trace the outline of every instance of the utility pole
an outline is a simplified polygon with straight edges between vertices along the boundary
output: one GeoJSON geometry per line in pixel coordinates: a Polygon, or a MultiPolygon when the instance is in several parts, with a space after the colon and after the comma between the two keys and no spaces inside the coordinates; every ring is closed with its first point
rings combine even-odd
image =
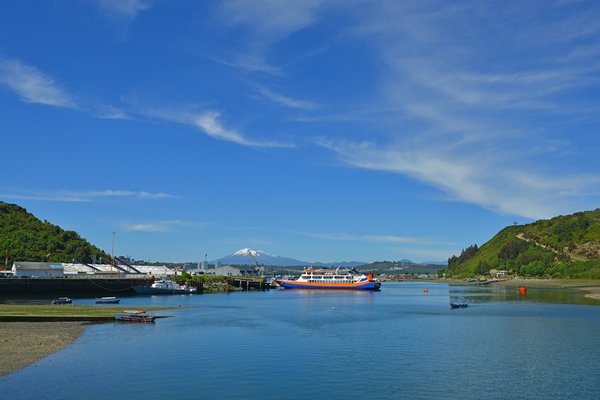
{"type": "Polygon", "coordinates": [[[112,265],[114,262],[114,254],[115,240],[115,236],[116,232],[113,231],[112,234],[112,245],[111,262],[111,273],[112,271],[112,265]]]}

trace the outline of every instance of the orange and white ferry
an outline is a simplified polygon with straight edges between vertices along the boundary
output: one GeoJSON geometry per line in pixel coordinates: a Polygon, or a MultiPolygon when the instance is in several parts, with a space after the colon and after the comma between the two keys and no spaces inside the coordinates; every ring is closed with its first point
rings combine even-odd
{"type": "Polygon", "coordinates": [[[380,290],[381,283],[376,281],[372,273],[368,274],[355,275],[348,271],[339,268],[334,270],[320,269],[305,269],[300,277],[295,280],[276,280],[277,283],[284,288],[319,289],[344,289],[367,290],[380,290]]]}

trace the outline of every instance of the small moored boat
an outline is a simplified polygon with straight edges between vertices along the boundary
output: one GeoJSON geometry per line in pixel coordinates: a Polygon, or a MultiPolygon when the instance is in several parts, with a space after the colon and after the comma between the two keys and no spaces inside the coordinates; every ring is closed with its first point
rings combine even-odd
{"type": "Polygon", "coordinates": [[[73,300],[67,297],[60,297],[52,300],[52,304],[72,304],[73,302],[73,300]]]}
{"type": "Polygon", "coordinates": [[[460,303],[450,302],[450,305],[452,309],[465,308],[469,307],[468,306],[468,303],[460,303]]]}
{"type": "Polygon", "coordinates": [[[96,298],[96,304],[119,304],[121,300],[115,297],[103,297],[99,298],[96,298]]]}
{"type": "Polygon", "coordinates": [[[192,286],[184,285],[180,285],[174,282],[169,279],[161,279],[155,281],[150,287],[144,286],[133,286],[133,288],[137,294],[191,294],[197,292],[197,288],[192,286]]]}
{"type": "Polygon", "coordinates": [[[140,322],[147,323],[155,321],[156,316],[150,314],[146,314],[145,311],[133,310],[124,310],[124,312],[115,315],[115,320],[119,321],[130,322],[140,322]]]}

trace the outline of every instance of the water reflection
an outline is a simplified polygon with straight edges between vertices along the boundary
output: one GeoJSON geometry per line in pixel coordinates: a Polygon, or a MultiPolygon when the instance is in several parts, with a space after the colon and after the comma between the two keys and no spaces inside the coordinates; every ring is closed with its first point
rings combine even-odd
{"type": "Polygon", "coordinates": [[[521,293],[518,287],[499,286],[449,285],[449,290],[450,300],[464,300],[475,303],[514,301],[525,301],[547,303],[578,304],[593,305],[599,305],[600,302],[585,297],[585,292],[576,289],[562,288],[544,288],[528,287],[526,293],[521,293]]]}

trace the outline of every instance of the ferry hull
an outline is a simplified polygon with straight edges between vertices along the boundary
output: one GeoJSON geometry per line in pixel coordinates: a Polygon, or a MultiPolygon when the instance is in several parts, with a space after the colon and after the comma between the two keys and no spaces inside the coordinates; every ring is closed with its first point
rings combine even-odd
{"type": "Polygon", "coordinates": [[[366,281],[368,282],[350,283],[341,283],[337,284],[333,283],[320,283],[302,282],[283,280],[279,280],[276,282],[283,287],[289,289],[318,289],[341,290],[369,290],[376,291],[380,289],[381,284],[378,282],[366,281]]]}

